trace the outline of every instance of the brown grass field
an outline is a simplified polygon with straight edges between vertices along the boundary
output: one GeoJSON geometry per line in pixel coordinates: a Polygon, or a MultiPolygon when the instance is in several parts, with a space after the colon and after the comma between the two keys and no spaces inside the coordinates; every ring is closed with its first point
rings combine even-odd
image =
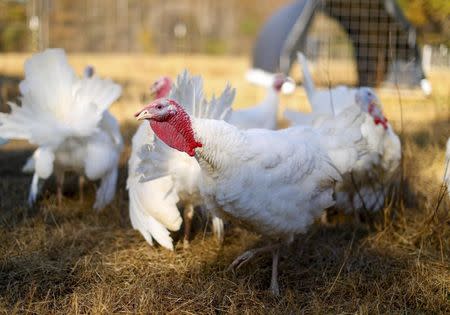
{"type": "MultiPolygon", "coordinates": [[[[437,202],[444,169],[444,147],[450,132],[450,94],[449,89],[450,71],[437,69],[429,74],[434,90],[433,97],[427,99],[417,90],[382,89],[378,91],[388,117],[403,139],[405,181],[391,208],[374,217],[374,226],[349,222],[327,227],[317,224],[305,235],[299,236],[293,246],[283,254],[280,264],[281,298],[275,298],[268,293],[271,265],[270,257],[264,256],[243,267],[235,274],[225,272],[226,267],[241,252],[263,241],[258,236],[235,227],[228,228],[223,246],[219,247],[205,226],[205,221],[197,217],[191,249],[184,251],[180,245],[173,253],[158,247],[150,247],[138,233],[132,229],[128,217],[128,197],[125,189],[126,167],[131,137],[137,125],[132,116],[142,105],[140,95],[154,79],[163,74],[174,76],[187,66],[194,74],[203,74],[207,92],[219,92],[228,80],[237,88],[237,107],[255,103],[264,96],[264,90],[247,84],[243,75],[248,66],[247,58],[236,57],[110,55],[73,55],[69,59],[79,73],[86,63],[95,65],[99,74],[116,80],[124,86],[123,96],[111,109],[120,120],[127,146],[122,159],[119,187],[115,201],[100,213],[91,210],[96,183],[87,184],[85,203],[79,203],[75,176],[65,184],[64,209],[56,208],[55,181],[47,181],[42,197],[34,209],[27,208],[26,202],[31,176],[19,172],[33,148],[24,142],[14,141],[0,149],[0,311],[6,314],[47,313],[142,313],[205,314],[218,313],[269,314],[377,314],[450,314],[450,202],[446,197],[437,210],[437,202]]],[[[0,75],[22,77],[22,65],[26,55],[0,54],[0,75]]],[[[351,64],[332,64],[327,75],[333,83],[352,83],[356,77],[351,64]]],[[[280,111],[286,107],[308,110],[304,92],[300,88],[293,96],[284,96],[280,111]]],[[[317,65],[316,75],[325,67],[317,65]]]]}

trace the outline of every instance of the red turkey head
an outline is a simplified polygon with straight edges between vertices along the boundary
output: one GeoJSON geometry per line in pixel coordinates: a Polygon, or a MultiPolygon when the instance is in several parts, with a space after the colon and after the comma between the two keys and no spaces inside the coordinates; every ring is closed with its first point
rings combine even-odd
{"type": "Polygon", "coordinates": [[[279,73],[274,76],[274,80],[273,81],[272,86],[277,93],[281,92],[283,87],[286,86],[286,88],[289,84],[288,90],[283,92],[288,93],[292,93],[292,88],[293,86],[295,90],[295,83],[293,79],[281,73],[279,73]]]}
{"type": "Polygon", "coordinates": [[[148,120],[153,131],[155,132],[156,136],[169,146],[173,148],[186,153],[191,156],[195,156],[195,148],[203,146],[203,145],[195,140],[194,133],[189,115],[186,112],[183,107],[174,100],[168,99],[158,99],[146,106],[139,112],[134,115],[139,120],[148,120]]]}
{"type": "Polygon", "coordinates": [[[383,114],[381,107],[381,103],[375,93],[371,88],[365,87],[361,87],[363,88],[359,88],[355,96],[355,100],[358,105],[362,108],[362,110],[370,114],[373,118],[376,125],[381,124],[385,130],[388,128],[388,122],[387,118],[383,114]]]}
{"type": "Polygon", "coordinates": [[[169,94],[170,91],[172,86],[172,82],[170,78],[166,77],[161,77],[153,83],[150,87],[150,92],[153,97],[157,99],[165,97],[169,94]]]}

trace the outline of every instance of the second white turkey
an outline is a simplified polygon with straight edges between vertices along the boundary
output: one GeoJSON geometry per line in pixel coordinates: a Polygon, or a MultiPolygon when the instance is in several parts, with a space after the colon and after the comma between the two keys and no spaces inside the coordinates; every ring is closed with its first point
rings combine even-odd
{"type": "Polygon", "coordinates": [[[344,181],[337,186],[337,208],[346,212],[352,211],[378,211],[383,208],[388,195],[398,184],[398,173],[401,157],[401,142],[382,111],[382,105],[374,90],[367,87],[353,88],[342,86],[331,89],[325,89],[319,90],[315,88],[314,83],[308,69],[305,57],[299,52],[298,58],[303,70],[305,92],[312,109],[312,113],[304,113],[287,110],[284,116],[295,125],[319,125],[323,119],[330,117],[336,117],[341,113],[351,107],[358,108],[364,112],[365,119],[361,126],[362,135],[368,143],[367,152],[353,167],[351,172],[344,176],[344,181]]]}
{"type": "MultiPolygon", "coordinates": [[[[173,250],[173,241],[169,231],[178,231],[184,221],[184,247],[188,246],[189,242],[192,218],[194,214],[194,208],[200,207],[204,204],[199,191],[200,168],[195,159],[169,147],[162,141],[156,137],[149,124],[146,120],[139,127],[132,140],[132,151],[129,163],[129,174],[127,185],[130,202],[129,209],[131,222],[134,228],[140,231],[148,243],[152,245],[154,240],[166,248],[173,250]],[[183,209],[183,219],[178,209],[178,205],[183,209]]],[[[215,119],[228,119],[231,112],[231,106],[235,96],[235,90],[228,85],[218,99],[214,97],[208,102],[203,93],[203,82],[200,76],[192,76],[186,71],[178,76],[176,83],[171,90],[166,88],[169,81],[163,79],[161,84],[155,84],[154,92],[160,97],[170,92],[169,96],[183,103],[186,110],[195,117],[199,117],[215,119]]],[[[223,221],[214,215],[212,221],[214,234],[220,239],[223,235],[223,221]]]]}
{"type": "Polygon", "coordinates": [[[68,62],[64,49],[48,49],[43,52],[35,54],[25,62],[25,78],[20,84],[21,106],[11,103],[11,114],[0,114],[0,136],[9,139],[24,139],[39,147],[34,153],[32,161],[34,172],[29,195],[29,204],[35,203],[38,194],[39,180],[49,178],[52,174],[56,175],[57,185],[58,205],[61,206],[62,198],[62,188],[65,172],[72,171],[89,179],[101,181],[96,193],[95,209],[101,209],[114,199],[116,188],[119,158],[123,145],[117,122],[107,111],[109,107],[121,95],[121,87],[109,80],[101,79],[95,76],[91,78],[78,78],[68,62]]]}

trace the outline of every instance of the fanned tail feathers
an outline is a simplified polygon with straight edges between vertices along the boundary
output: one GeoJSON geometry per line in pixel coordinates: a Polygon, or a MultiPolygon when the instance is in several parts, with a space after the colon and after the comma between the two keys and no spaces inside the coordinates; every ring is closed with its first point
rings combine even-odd
{"type": "Polygon", "coordinates": [[[236,92],[234,88],[227,84],[221,95],[217,98],[213,95],[209,103],[206,99],[203,90],[203,79],[199,76],[191,76],[187,70],[184,70],[177,78],[176,84],[172,89],[169,98],[174,99],[183,105],[183,106],[189,115],[198,118],[202,118],[226,120],[228,119],[231,113],[231,106],[234,100],[236,92]]]}
{"type": "Polygon", "coordinates": [[[24,139],[38,145],[57,146],[68,136],[87,136],[96,130],[104,111],[121,95],[121,87],[113,82],[95,77],[88,79],[78,79],[70,65],[63,49],[49,49],[43,52],[35,54],[25,62],[25,79],[19,84],[21,95],[21,107],[13,103],[9,103],[11,110],[10,114],[0,114],[0,136],[9,139],[24,139]]]}
{"type": "Polygon", "coordinates": [[[200,109],[199,114],[194,117],[201,118],[205,118],[219,120],[223,120],[228,121],[230,117],[232,111],[231,107],[233,103],[236,94],[236,90],[228,83],[220,96],[217,99],[214,94],[210,101],[203,105],[200,109]]]}
{"type": "Polygon", "coordinates": [[[199,76],[191,76],[187,70],[184,70],[177,78],[175,85],[172,88],[168,98],[173,99],[180,103],[185,109],[188,114],[195,117],[197,111],[199,107],[203,105],[204,100],[203,91],[203,79],[199,76]]]}
{"type": "Polygon", "coordinates": [[[105,111],[110,107],[112,103],[120,97],[121,93],[121,89],[120,85],[114,83],[108,79],[101,79],[95,76],[91,78],[84,78],[77,81],[74,87],[73,109],[67,121],[73,129],[73,131],[80,135],[86,135],[91,133],[102,119],[105,111]]]}

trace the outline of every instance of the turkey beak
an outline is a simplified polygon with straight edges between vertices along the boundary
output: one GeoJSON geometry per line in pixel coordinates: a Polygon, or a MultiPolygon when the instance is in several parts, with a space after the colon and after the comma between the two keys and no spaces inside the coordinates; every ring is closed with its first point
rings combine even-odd
{"type": "Polygon", "coordinates": [[[140,120],[144,120],[153,118],[153,116],[150,111],[149,109],[143,109],[143,110],[135,114],[135,116],[138,121],[140,120]]]}

